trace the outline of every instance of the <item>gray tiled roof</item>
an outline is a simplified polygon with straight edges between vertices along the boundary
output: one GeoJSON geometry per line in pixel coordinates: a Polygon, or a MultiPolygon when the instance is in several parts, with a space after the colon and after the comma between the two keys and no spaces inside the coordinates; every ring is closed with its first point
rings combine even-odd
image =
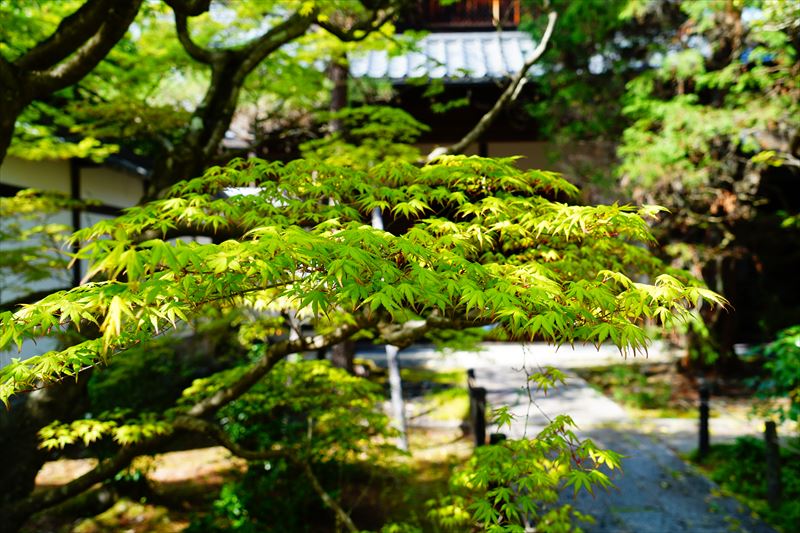
{"type": "MultiPolygon", "coordinates": [[[[504,32],[430,33],[418,43],[417,51],[390,57],[384,49],[351,55],[349,59],[351,76],[359,78],[389,79],[393,81],[401,81],[408,78],[427,77],[466,83],[476,83],[509,77],[516,73],[533,51],[535,44],[530,34],[518,31],[502,31],[504,32]]],[[[541,70],[535,64],[531,71],[531,75],[541,75],[541,70]]]]}

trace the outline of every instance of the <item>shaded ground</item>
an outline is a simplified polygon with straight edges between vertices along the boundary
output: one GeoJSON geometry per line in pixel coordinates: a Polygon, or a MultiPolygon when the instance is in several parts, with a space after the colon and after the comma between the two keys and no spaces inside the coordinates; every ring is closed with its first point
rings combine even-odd
{"type": "MultiPolygon", "coordinates": [[[[172,533],[184,530],[192,521],[209,512],[223,484],[238,478],[245,468],[245,462],[232,456],[223,448],[216,446],[161,454],[153,458],[140,458],[134,467],[146,473],[150,490],[147,496],[140,498],[124,497],[105,510],[87,513],[85,506],[77,506],[74,499],[68,508],[51,510],[34,518],[22,529],[26,533],[172,533]]],[[[415,454],[394,468],[372,464],[362,474],[339,486],[338,498],[359,526],[376,531],[386,521],[406,521],[416,512],[424,526],[427,500],[446,494],[451,471],[471,455],[472,446],[457,424],[444,428],[413,428],[408,438],[415,454]]],[[[61,460],[47,464],[39,476],[39,490],[67,482],[92,467],[94,460],[61,460]]],[[[319,522],[305,530],[317,533],[338,532],[332,519],[326,515],[307,518],[319,522]]]]}
{"type": "MultiPolygon", "coordinates": [[[[36,516],[22,530],[26,532],[45,533],[49,532],[106,533],[121,531],[132,533],[169,533],[185,529],[189,524],[193,513],[208,506],[216,496],[222,484],[232,479],[244,470],[246,462],[233,456],[222,447],[210,447],[159,454],[152,457],[137,457],[132,466],[133,471],[142,471],[147,477],[147,494],[138,502],[125,497],[96,516],[87,518],[84,512],[99,506],[108,507],[109,502],[104,505],[91,496],[93,491],[62,506],[36,516]],[[82,497],[85,503],[79,504],[82,497]]],[[[91,469],[97,462],[93,459],[63,459],[58,461],[46,463],[37,476],[37,491],[67,483],[91,469]]]]}

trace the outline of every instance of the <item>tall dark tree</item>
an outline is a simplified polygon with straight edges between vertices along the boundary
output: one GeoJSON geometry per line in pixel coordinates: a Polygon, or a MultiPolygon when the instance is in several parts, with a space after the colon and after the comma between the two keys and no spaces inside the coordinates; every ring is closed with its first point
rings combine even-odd
{"type": "MultiPolygon", "coordinates": [[[[619,175],[639,201],[659,203],[674,212],[657,227],[657,233],[673,261],[703,277],[709,286],[726,295],[733,304],[734,311],[697,309],[702,318],[690,332],[692,353],[708,361],[720,358],[735,368],[734,344],[765,342],[780,329],[799,322],[800,285],[795,274],[800,266],[800,233],[793,217],[799,212],[800,154],[800,75],[800,10],[796,2],[773,1],[767,2],[679,2],[686,20],[672,32],[669,46],[661,49],[657,67],[641,74],[628,84],[623,110],[631,125],[623,132],[619,175]]],[[[641,6],[645,13],[653,7],[641,6]]]]}

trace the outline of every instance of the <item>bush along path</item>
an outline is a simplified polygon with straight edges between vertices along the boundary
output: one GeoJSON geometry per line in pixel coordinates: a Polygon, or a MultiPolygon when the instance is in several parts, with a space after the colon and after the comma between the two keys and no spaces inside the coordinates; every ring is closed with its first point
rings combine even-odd
{"type": "MultiPolygon", "coordinates": [[[[751,510],[733,498],[721,494],[719,487],[683,461],[658,436],[639,432],[624,408],[590,387],[585,381],[567,370],[566,383],[545,393],[533,391],[534,405],[529,401],[527,376],[541,370],[545,365],[556,366],[561,359],[568,367],[577,361],[594,363],[609,358],[590,347],[562,348],[556,354],[554,348],[540,345],[522,348],[518,345],[492,345],[481,357],[462,352],[443,358],[432,350],[418,348],[407,354],[415,364],[428,362],[436,366],[467,365],[475,370],[475,385],[486,389],[489,407],[509,406],[514,418],[510,429],[505,425],[501,431],[511,437],[534,436],[546,424],[548,417],[568,413],[579,427],[579,436],[592,438],[600,447],[623,454],[622,471],[611,474],[616,487],[608,491],[598,490],[593,496],[581,490],[575,498],[570,490],[564,496],[580,511],[593,516],[597,523],[582,526],[586,532],[643,533],[683,533],[740,532],[775,533],[774,529],[753,515],[751,510]]],[[[489,425],[488,432],[498,432],[497,427],[489,425]]],[[[660,354],[651,354],[651,358],[658,358],[660,354]]]]}

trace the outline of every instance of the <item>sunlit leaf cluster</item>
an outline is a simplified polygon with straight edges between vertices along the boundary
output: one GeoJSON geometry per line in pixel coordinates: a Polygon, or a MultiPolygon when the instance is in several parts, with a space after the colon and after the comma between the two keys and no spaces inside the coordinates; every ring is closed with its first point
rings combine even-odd
{"type": "Polygon", "coordinates": [[[54,294],[17,311],[3,313],[0,349],[68,327],[91,323],[99,328],[101,335],[68,348],[15,362],[2,370],[2,399],[107,360],[117,352],[144,341],[210,308],[251,306],[270,313],[292,310],[304,319],[322,324],[356,316],[378,323],[401,323],[435,316],[445,320],[500,324],[514,334],[541,338],[556,343],[613,341],[624,351],[638,352],[647,348],[643,324],[652,318],[668,324],[687,315],[686,306],[715,295],[671,276],[659,276],[653,284],[634,282],[635,277],[664,269],[638,246],[651,240],[647,223],[641,216],[654,213],[627,206],[573,206],[546,198],[574,193],[573,187],[551,172],[517,170],[511,161],[452,156],[421,167],[399,163],[383,163],[365,172],[303,159],[285,165],[254,160],[209,169],[204,177],[177,185],[165,198],[126,211],[121,217],[79,231],[73,239],[83,244],[77,256],[90,262],[85,285],[54,294]],[[364,224],[375,207],[388,210],[393,218],[385,232],[364,224]],[[206,244],[168,238],[204,234],[218,241],[206,244]]]}
{"type": "Polygon", "coordinates": [[[38,431],[41,439],[40,447],[46,449],[60,449],[72,444],[79,443],[88,446],[106,437],[110,437],[115,443],[124,446],[133,444],[157,435],[166,435],[173,431],[169,423],[161,419],[154,414],[142,414],[136,417],[125,417],[123,413],[113,413],[107,417],[95,419],[82,419],[64,424],[56,421],[38,431]]]}
{"type": "MultiPolygon", "coordinates": [[[[531,439],[509,440],[493,445],[478,448],[471,460],[451,477],[451,494],[434,503],[429,514],[448,531],[457,531],[476,523],[480,525],[481,530],[501,532],[522,532],[533,526],[538,531],[573,531],[578,522],[592,522],[592,518],[578,511],[570,504],[558,499],[560,493],[568,488],[575,494],[583,490],[593,494],[598,489],[607,489],[613,486],[608,474],[620,468],[621,456],[612,451],[601,449],[589,439],[582,439],[574,434],[575,424],[568,415],[555,416],[538,435],[531,439]]],[[[552,382],[552,377],[542,376],[543,380],[552,382]]]]}

